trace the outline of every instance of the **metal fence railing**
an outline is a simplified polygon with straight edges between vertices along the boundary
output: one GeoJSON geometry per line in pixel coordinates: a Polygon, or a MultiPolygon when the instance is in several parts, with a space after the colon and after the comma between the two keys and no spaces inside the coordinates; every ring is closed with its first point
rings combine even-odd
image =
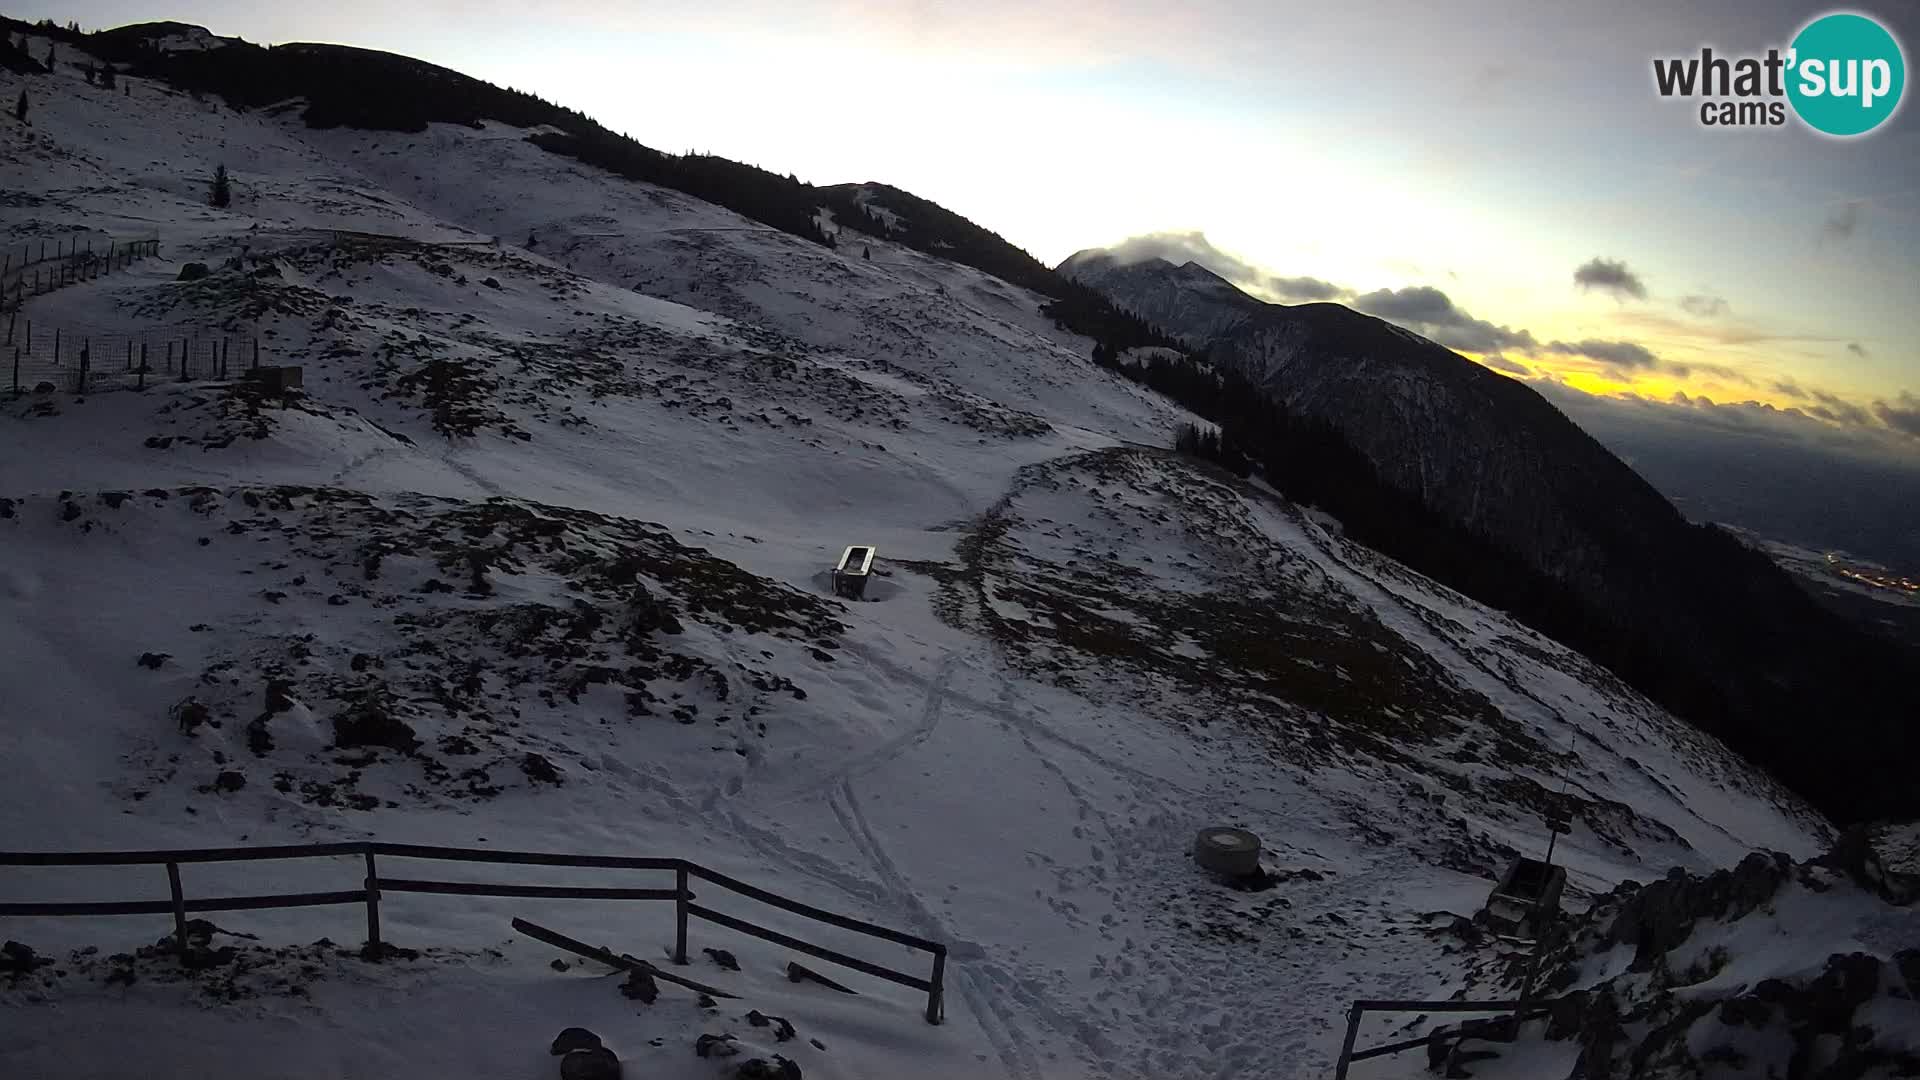
{"type": "Polygon", "coordinates": [[[188,330],[158,330],[129,333],[37,324],[15,312],[0,317],[6,335],[0,346],[0,392],[14,396],[39,392],[88,393],[119,389],[143,389],[152,382],[235,378],[263,362],[259,338],[188,330]]]}
{"type": "Polygon", "coordinates": [[[0,917],[172,915],[175,925],[174,943],[185,958],[189,951],[187,913],[355,904],[365,906],[368,946],[377,956],[381,945],[380,902],[386,892],[477,896],[674,902],[676,911],[675,963],[687,964],[689,919],[701,919],[928,995],[925,1016],[929,1024],[942,1022],[947,945],[795,901],[683,859],[499,851],[366,841],[255,847],[103,852],[0,852],[0,867],[165,866],[170,892],[169,899],[71,902],[0,901],[0,917]],[[359,888],[319,892],[189,898],[184,887],[180,867],[187,864],[338,857],[363,858],[365,874],[359,888]],[[923,978],[818,945],[697,904],[690,883],[696,878],[742,897],[818,922],[931,954],[931,976],[923,978]],[[672,888],[591,887],[442,881],[382,876],[375,858],[454,861],[464,863],[533,865],[672,872],[672,888]]]}

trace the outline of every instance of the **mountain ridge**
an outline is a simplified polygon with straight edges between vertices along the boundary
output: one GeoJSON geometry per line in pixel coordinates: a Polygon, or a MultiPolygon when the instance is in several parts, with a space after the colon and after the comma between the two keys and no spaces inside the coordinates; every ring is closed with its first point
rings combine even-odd
{"type": "MultiPolygon", "coordinates": [[[[1384,482],[1567,590],[1566,598],[1532,595],[1517,574],[1510,587],[1479,572],[1450,572],[1387,532],[1372,536],[1391,553],[1579,647],[1703,727],[1731,739],[1831,812],[1847,820],[1900,815],[1920,809],[1906,779],[1882,770],[1879,763],[1920,752],[1920,739],[1898,721],[1902,689],[1892,672],[1913,661],[1898,644],[1864,633],[1823,609],[1773,562],[1714,526],[1694,526],[1654,487],[1533,389],[1387,321],[1332,303],[1281,305],[1258,301],[1216,276],[1152,258],[1128,264],[1082,251],[1060,268],[1097,284],[1118,307],[1151,316],[1192,344],[1218,370],[1232,374],[1297,418],[1326,425],[1362,454],[1384,482]],[[1844,715],[1852,737],[1837,740],[1804,725],[1805,716],[1844,715]]],[[[1262,438],[1244,423],[1226,431],[1248,443],[1262,438]]]]}

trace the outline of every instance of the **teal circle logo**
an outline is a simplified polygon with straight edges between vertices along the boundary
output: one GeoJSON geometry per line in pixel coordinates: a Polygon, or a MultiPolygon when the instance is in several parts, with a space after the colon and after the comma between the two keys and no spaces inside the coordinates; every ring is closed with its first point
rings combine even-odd
{"type": "Polygon", "coordinates": [[[1788,96],[1796,113],[1811,127],[1827,135],[1845,137],[1860,135],[1877,128],[1894,114],[1902,98],[1905,80],[1905,56],[1893,35],[1876,20],[1854,13],[1833,13],[1813,20],[1794,37],[1789,54],[1788,96]]]}

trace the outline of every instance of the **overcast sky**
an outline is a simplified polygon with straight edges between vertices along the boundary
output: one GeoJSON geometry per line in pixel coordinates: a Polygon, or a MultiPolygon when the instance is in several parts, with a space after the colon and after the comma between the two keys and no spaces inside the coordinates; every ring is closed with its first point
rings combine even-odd
{"type": "MultiPolygon", "coordinates": [[[[709,0],[663,3],[335,2],[305,5],[203,0],[9,3],[14,15],[79,19],[87,29],[169,17],[262,43],[315,39],[399,51],[563,102],[660,149],[713,151],[823,183],[874,179],[912,190],[977,220],[1052,264],[1077,249],[1157,235],[1169,251],[1202,257],[1273,300],[1337,298],[1403,323],[1513,374],[1692,409],[1696,400],[1769,404],[1817,427],[1843,428],[1897,454],[1920,436],[1920,109],[1908,107],[1868,137],[1839,142],[1798,127],[1707,130],[1692,104],[1655,95],[1652,58],[1780,47],[1825,6],[1772,0],[1712,0],[1688,4],[1361,0],[1312,8],[1231,0],[966,0],[709,0]]],[[[1913,3],[1865,4],[1914,54],[1920,23],[1913,3]]]]}

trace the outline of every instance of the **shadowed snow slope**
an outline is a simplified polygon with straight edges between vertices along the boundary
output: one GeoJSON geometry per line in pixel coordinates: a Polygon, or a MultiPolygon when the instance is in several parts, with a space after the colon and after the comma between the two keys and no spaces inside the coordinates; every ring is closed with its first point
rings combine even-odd
{"type": "MultiPolygon", "coordinates": [[[[508,929],[516,913],[651,959],[673,938],[666,905],[389,895],[384,936],[422,955],[375,966],[306,942],[360,940],[359,911],[326,907],[225,915],[221,925],[255,934],[226,969],[190,975],[134,951],[166,930],[165,918],[11,919],[5,932],[60,962],[0,986],[0,1072],[22,1076],[550,1075],[553,1032],[584,1023],[646,1076],[721,1076],[691,1049],[697,1034],[731,1032],[822,1077],[1314,1076],[1332,1060],[1347,998],[1447,996],[1468,985],[1469,964],[1431,915],[1473,912],[1505,860],[1544,841],[1540,812],[1564,786],[1575,826],[1561,843],[1575,909],[1622,880],[1731,864],[1757,846],[1806,857],[1827,840],[1827,825],[1742,761],[1559,645],[1343,539],[1336,523],[1163,449],[1184,413],[1087,361],[1092,342],[1058,331],[1033,292],[873,237],[835,251],[537,149],[515,128],[434,126],[420,135],[306,130],[292,114],[241,113],[133,78],[127,95],[95,90],[67,65],[54,76],[0,76],[0,95],[33,94],[33,127],[0,127],[4,241],[67,233],[160,234],[162,258],[25,303],[36,333],[238,333],[304,373],[305,393],[285,400],[231,383],[159,380],[143,391],[28,396],[0,413],[1,818],[12,848],[154,848],[355,838],[691,858],[797,899],[951,943],[946,1025],[924,1025],[917,994],[848,972],[858,998],[783,980],[783,950],[697,923],[694,944],[734,950],[745,971],[693,970],[743,997],[706,1011],[673,986],[647,1007],[508,929]],[[1186,848],[1203,824],[1240,824],[1263,836],[1273,890],[1236,893],[1197,874],[1186,848]],[[880,574],[861,603],[832,598],[823,572],[850,542],[878,546],[880,574]],[[204,206],[204,181],[223,162],[236,182],[230,210],[204,206]],[[788,1042],[742,1018],[749,1008],[790,1018],[800,1035],[788,1042]],[[187,260],[214,266],[206,279],[174,281],[187,260]]],[[[355,862],[187,867],[188,895],[356,887],[355,862]]],[[[31,870],[0,873],[5,899],[161,898],[157,870],[31,870]]],[[[713,901],[784,930],[916,972],[926,958],[739,901],[713,901]]],[[[665,884],[606,874],[412,866],[383,873],[518,881],[665,884]]]]}

